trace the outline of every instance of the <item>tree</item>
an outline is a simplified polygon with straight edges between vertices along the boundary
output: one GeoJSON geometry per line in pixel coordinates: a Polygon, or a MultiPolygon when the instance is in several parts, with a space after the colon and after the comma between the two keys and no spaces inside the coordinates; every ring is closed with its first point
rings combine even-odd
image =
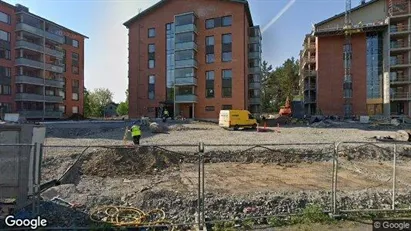
{"type": "Polygon", "coordinates": [[[118,106],[116,112],[117,110],[117,114],[121,116],[127,115],[128,113],[128,104],[125,102],[121,102],[118,106]]]}
{"type": "Polygon", "coordinates": [[[106,105],[112,102],[113,93],[108,89],[103,88],[99,88],[90,92],[85,89],[84,92],[84,116],[87,117],[99,117],[103,116],[104,108],[106,105]]]}
{"type": "Polygon", "coordinates": [[[275,70],[271,71],[267,63],[263,61],[262,70],[262,107],[265,112],[278,112],[281,106],[284,105],[287,97],[291,100],[293,99],[293,95],[297,93],[298,89],[299,77],[299,64],[297,59],[296,61],[293,57],[288,59],[279,67],[275,68],[275,70]]]}

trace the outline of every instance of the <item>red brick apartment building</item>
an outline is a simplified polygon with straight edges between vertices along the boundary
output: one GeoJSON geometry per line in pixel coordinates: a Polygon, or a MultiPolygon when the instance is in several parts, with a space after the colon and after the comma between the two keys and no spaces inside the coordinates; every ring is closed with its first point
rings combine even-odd
{"type": "Polygon", "coordinates": [[[83,114],[84,68],[84,41],[87,37],[29,12],[28,8],[18,4],[14,6],[0,0],[0,113],[16,112],[28,119],[57,119],[77,113],[83,114]]]}
{"type": "Polygon", "coordinates": [[[382,115],[386,116],[395,115],[411,115],[411,0],[371,0],[353,8],[351,12],[352,27],[356,29],[356,33],[352,34],[351,41],[351,46],[345,44],[344,25],[344,13],[340,14],[316,24],[313,33],[316,39],[307,45],[312,52],[310,57],[306,51],[301,57],[304,63],[302,67],[303,71],[313,71],[302,76],[305,81],[303,92],[311,92],[304,95],[304,102],[315,106],[315,111],[305,111],[309,113],[321,112],[326,115],[382,115]],[[349,71],[345,74],[346,69],[344,63],[346,63],[349,71]],[[309,63],[316,64],[309,67],[309,63]]]}
{"type": "Polygon", "coordinates": [[[161,107],[167,107],[171,115],[180,115],[186,118],[209,119],[217,119],[220,109],[247,109],[253,112],[259,112],[260,108],[261,37],[259,27],[253,24],[248,2],[244,0],[163,0],[124,23],[129,30],[129,118],[136,118],[142,116],[157,117],[161,112],[161,107]]]}

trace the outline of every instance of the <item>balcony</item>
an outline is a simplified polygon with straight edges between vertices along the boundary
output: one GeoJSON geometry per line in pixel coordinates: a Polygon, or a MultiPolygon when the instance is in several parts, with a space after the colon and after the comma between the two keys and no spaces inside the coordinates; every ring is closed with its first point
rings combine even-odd
{"type": "Polygon", "coordinates": [[[176,60],[175,62],[175,66],[176,70],[178,68],[187,68],[192,67],[197,68],[197,61],[194,59],[188,59],[186,60],[176,60]]]}
{"type": "Polygon", "coordinates": [[[23,75],[18,75],[20,76],[16,76],[16,78],[15,82],[19,84],[28,84],[41,86],[45,85],[46,86],[58,88],[64,88],[64,82],[65,81],[61,80],[44,79],[40,77],[35,77],[23,75]]]}
{"type": "Polygon", "coordinates": [[[259,67],[249,67],[249,74],[260,74],[261,72],[261,68],[259,67]]]}
{"type": "Polygon", "coordinates": [[[391,68],[403,68],[411,66],[411,65],[407,60],[403,59],[396,59],[395,57],[391,57],[391,59],[390,64],[391,68]]]}
{"type": "Polygon", "coordinates": [[[411,93],[409,92],[394,92],[390,94],[390,97],[392,101],[406,101],[411,100],[411,93]]]}
{"type": "Polygon", "coordinates": [[[391,25],[390,28],[390,33],[391,37],[398,37],[402,35],[406,35],[411,32],[411,27],[408,25],[400,24],[396,24],[398,25],[391,25]]]}
{"type": "Polygon", "coordinates": [[[65,40],[66,39],[62,36],[57,35],[49,32],[45,31],[42,29],[23,23],[18,23],[16,26],[16,31],[25,31],[38,36],[47,38],[48,39],[52,40],[61,44],[64,44],[65,40]]]}
{"type": "Polygon", "coordinates": [[[24,40],[18,40],[16,43],[16,48],[21,48],[36,51],[42,53],[44,53],[51,56],[57,57],[62,59],[64,56],[63,52],[56,50],[55,50],[45,47],[44,50],[42,45],[35,44],[24,40]]]}
{"type": "Polygon", "coordinates": [[[196,52],[198,47],[197,44],[194,42],[187,42],[183,43],[176,43],[175,46],[175,51],[186,50],[196,50],[196,52]]]}
{"type": "MultiPolygon", "coordinates": [[[[17,58],[16,61],[16,66],[26,66],[39,69],[44,69],[44,65],[43,62],[29,59],[25,58],[17,58]]],[[[47,63],[45,65],[45,69],[48,71],[56,72],[58,73],[62,73],[64,72],[64,68],[63,67],[47,63]]]]}
{"type": "Polygon", "coordinates": [[[192,76],[190,77],[175,77],[175,85],[178,86],[194,86],[192,85],[196,86],[197,84],[197,78],[192,76]]]}
{"type": "Polygon", "coordinates": [[[185,24],[187,25],[183,25],[175,26],[175,31],[176,35],[178,33],[193,32],[197,33],[197,28],[195,24],[185,24]]]}
{"type": "Polygon", "coordinates": [[[249,42],[247,43],[252,44],[258,43],[257,44],[261,43],[262,38],[260,37],[249,37],[249,42]]]}
{"type": "Polygon", "coordinates": [[[197,101],[197,96],[193,94],[189,94],[187,95],[176,95],[175,98],[175,102],[178,103],[196,103],[197,101]]]}
{"type": "Polygon", "coordinates": [[[317,71],[313,70],[305,70],[303,73],[305,77],[314,76],[318,75],[317,74],[317,71]]]}
{"type": "Polygon", "coordinates": [[[249,100],[249,104],[256,105],[262,104],[261,103],[261,98],[259,97],[250,97],[249,100]]]}
{"type": "Polygon", "coordinates": [[[249,52],[248,55],[248,59],[261,59],[261,53],[259,52],[249,52]]]}
{"type": "Polygon", "coordinates": [[[249,89],[261,89],[261,83],[259,82],[249,82],[249,89]]]}
{"type": "Polygon", "coordinates": [[[44,96],[41,94],[23,93],[16,93],[15,100],[16,101],[20,101],[39,102],[45,102],[43,101],[54,103],[61,103],[63,100],[61,96],[44,96]]]}
{"type": "Polygon", "coordinates": [[[51,119],[52,118],[61,118],[63,114],[63,113],[59,111],[45,111],[45,113],[44,114],[43,110],[25,110],[23,111],[18,111],[18,112],[20,115],[30,119],[39,118],[47,118],[51,119]]]}

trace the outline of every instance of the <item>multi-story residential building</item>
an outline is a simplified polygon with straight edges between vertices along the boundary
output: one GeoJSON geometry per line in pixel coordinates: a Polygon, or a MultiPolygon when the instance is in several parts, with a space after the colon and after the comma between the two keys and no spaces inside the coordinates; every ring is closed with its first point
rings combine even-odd
{"type": "Polygon", "coordinates": [[[303,47],[300,53],[300,91],[301,89],[300,95],[303,95],[304,111],[305,115],[312,115],[316,114],[316,80],[317,82],[316,75],[316,41],[315,43],[316,38],[311,34],[307,34],[304,40],[303,47]]]}
{"type": "Polygon", "coordinates": [[[252,112],[259,112],[260,107],[261,39],[260,28],[253,24],[248,2],[244,0],[227,1],[215,0],[163,0],[124,23],[129,30],[129,117],[134,118],[142,116],[156,117],[161,113],[161,107],[167,107],[171,115],[180,115],[186,118],[217,119],[220,109],[248,109],[252,112]]]}
{"type": "Polygon", "coordinates": [[[351,25],[355,33],[351,35],[351,45],[345,45],[344,12],[338,15],[316,24],[314,34],[317,38],[317,48],[316,52],[317,70],[317,109],[328,115],[343,115],[349,113],[353,115],[407,115],[411,117],[411,0],[371,0],[352,9],[351,14],[351,25]],[[345,105],[346,99],[351,99],[351,105],[345,105]],[[344,74],[348,68],[350,72],[344,74]]]}
{"type": "Polygon", "coordinates": [[[0,112],[16,112],[28,119],[57,119],[77,113],[83,114],[84,65],[84,41],[87,37],[29,12],[28,8],[18,4],[16,6],[0,1],[0,112]]]}

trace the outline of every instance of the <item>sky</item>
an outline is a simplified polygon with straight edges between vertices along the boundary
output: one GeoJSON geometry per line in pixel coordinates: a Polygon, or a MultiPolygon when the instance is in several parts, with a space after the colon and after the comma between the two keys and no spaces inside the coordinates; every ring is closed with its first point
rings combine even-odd
{"type": "MultiPolygon", "coordinates": [[[[91,90],[97,88],[109,88],[114,94],[113,98],[115,102],[125,101],[125,91],[128,85],[128,29],[122,24],[143,10],[158,2],[158,0],[4,0],[13,5],[17,3],[28,7],[31,12],[89,37],[85,42],[85,87],[91,90]]],[[[345,8],[345,0],[248,0],[250,6],[254,24],[266,29],[262,33],[263,59],[274,67],[280,66],[287,59],[293,57],[297,58],[301,49],[304,36],[312,30],[312,25],[342,12],[345,8]]],[[[352,0],[352,7],[359,5],[361,0],[352,0]]]]}

